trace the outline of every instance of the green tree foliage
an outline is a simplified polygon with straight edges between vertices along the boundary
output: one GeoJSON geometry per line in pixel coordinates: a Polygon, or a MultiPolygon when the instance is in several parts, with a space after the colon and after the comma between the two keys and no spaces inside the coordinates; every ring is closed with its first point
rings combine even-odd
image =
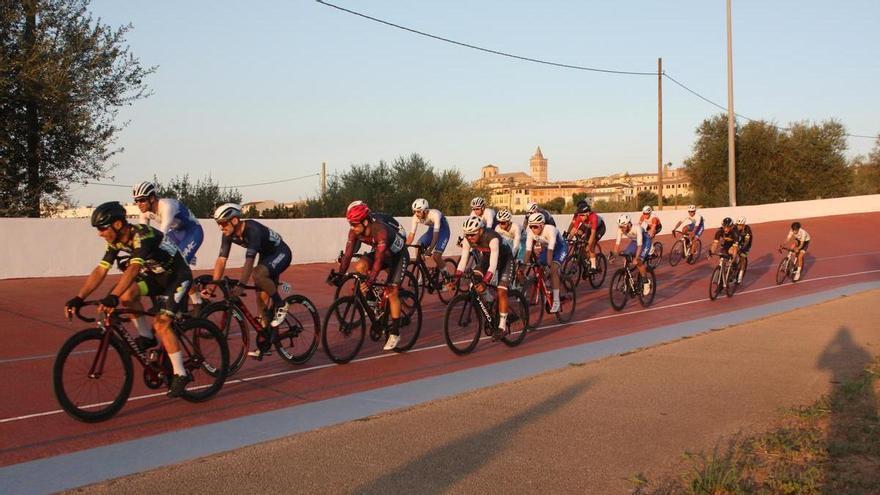
{"type": "Polygon", "coordinates": [[[653,207],[658,205],[658,196],[656,193],[649,191],[642,191],[637,194],[637,202],[636,209],[639,210],[646,206],[651,206],[653,207]]]}
{"type": "Polygon", "coordinates": [[[242,197],[238,190],[222,187],[209,176],[194,183],[190,179],[187,174],[180,177],[176,177],[167,184],[157,183],[157,195],[161,198],[175,198],[182,202],[197,218],[211,218],[214,210],[218,205],[229,202],[240,204],[242,197]]]}
{"type": "Polygon", "coordinates": [[[0,146],[0,216],[39,216],[41,210],[50,211],[66,200],[66,192],[70,184],[107,176],[108,160],[120,150],[114,146],[117,134],[125,124],[116,121],[118,109],[148,95],[144,79],[156,69],[142,66],[125,45],[125,36],[132,27],[111,28],[92,18],[87,11],[89,0],[7,0],[0,3],[0,146]]]}
{"type": "MultiPolygon", "coordinates": [[[[846,148],[845,129],[838,121],[830,120],[820,124],[792,123],[786,130],[763,121],[752,121],[736,128],[736,155],[737,203],[743,205],[844,196],[852,192],[852,171],[848,168],[844,154],[846,148]]],[[[727,120],[724,114],[705,119],[697,129],[697,139],[691,156],[685,160],[685,166],[694,188],[694,201],[704,207],[729,205],[728,191],[727,120]]]]}
{"type": "Polygon", "coordinates": [[[566,202],[564,198],[560,197],[556,197],[550,201],[539,205],[540,207],[545,209],[552,213],[562,213],[565,208],[566,202]]]}
{"type": "Polygon", "coordinates": [[[853,177],[853,194],[857,195],[876,194],[880,193],[880,136],[878,136],[873,149],[867,158],[860,156],[855,158],[851,166],[853,177]]]}

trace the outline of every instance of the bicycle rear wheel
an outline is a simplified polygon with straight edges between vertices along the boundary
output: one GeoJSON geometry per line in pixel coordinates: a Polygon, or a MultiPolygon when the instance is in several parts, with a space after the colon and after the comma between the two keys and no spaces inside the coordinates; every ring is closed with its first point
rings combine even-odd
{"type": "Polygon", "coordinates": [[[411,349],[415,345],[420,333],[422,322],[422,313],[420,303],[412,293],[406,290],[400,289],[398,295],[401,306],[401,319],[399,323],[400,340],[397,345],[393,350],[396,352],[404,352],[411,349]]]}
{"type": "Polygon", "coordinates": [[[579,285],[581,278],[581,263],[578,255],[572,255],[566,260],[562,267],[562,277],[571,281],[572,281],[575,288],[579,285]]]}
{"type": "Polygon", "coordinates": [[[96,328],[81,331],[71,336],[60,348],[53,366],[53,382],[55,395],[62,409],[73,418],[84,422],[93,423],[106,420],[118,413],[125,404],[131,392],[133,381],[133,372],[131,358],[129,351],[116,336],[111,336],[107,348],[103,351],[103,356],[99,355],[103,336],[102,331],[96,328]],[[103,361],[99,376],[89,377],[90,369],[99,361],[103,361]]]}
{"type": "Polygon", "coordinates": [[[709,296],[711,300],[715,301],[720,294],[723,289],[722,271],[720,266],[716,266],[712,272],[710,279],[709,290],[709,296]]]}
{"type": "Polygon", "coordinates": [[[475,348],[481,336],[484,319],[480,309],[474,305],[473,296],[467,292],[454,296],[447,306],[444,317],[444,337],[447,345],[452,352],[458,355],[468,354],[475,348]]]}
{"type": "Polygon", "coordinates": [[[313,303],[307,298],[301,295],[292,295],[284,300],[288,305],[288,311],[285,319],[276,330],[275,347],[282,359],[291,364],[302,364],[308,361],[314,354],[318,346],[318,335],[320,327],[320,320],[318,312],[313,303]]]}
{"type": "Polygon", "coordinates": [[[366,330],[366,322],[364,309],[354,296],[347,296],[336,300],[329,308],[323,325],[322,342],[325,352],[332,361],[341,364],[347,363],[356,356],[364,342],[366,330]]]}
{"type": "Polygon", "coordinates": [[[520,344],[524,339],[529,328],[529,320],[528,304],[524,295],[517,290],[510,290],[508,293],[508,307],[507,330],[502,336],[502,340],[507,346],[514,347],[520,344]]]}
{"type": "Polygon", "coordinates": [[[224,336],[229,350],[229,363],[228,376],[235,374],[243,365],[246,360],[250,340],[249,329],[243,314],[238,308],[225,301],[218,301],[209,304],[200,311],[199,317],[210,321],[216,325],[224,336]]]}
{"type": "Polygon", "coordinates": [[[647,258],[647,264],[651,269],[655,269],[662,262],[663,247],[662,243],[658,241],[655,241],[652,246],[653,250],[652,254],[647,258]]]}
{"type": "Polygon", "coordinates": [[[438,272],[438,278],[437,283],[440,285],[437,292],[440,300],[443,304],[448,304],[452,298],[462,290],[461,285],[464,282],[460,281],[452,291],[447,288],[447,284],[453,280],[457,267],[457,263],[450,258],[445,258],[442,268],[438,272]]]}
{"type": "Polygon", "coordinates": [[[596,270],[591,272],[589,278],[590,284],[594,289],[598,289],[603,285],[607,272],[607,259],[604,253],[598,253],[596,261],[596,270]]]}
{"type": "Polygon", "coordinates": [[[726,285],[725,290],[727,297],[732,297],[737,289],[737,275],[739,270],[738,266],[729,265],[727,268],[727,281],[726,285]]]}
{"type": "Polygon", "coordinates": [[[775,279],[778,286],[783,283],[788,275],[789,269],[789,259],[790,258],[786,257],[781,260],[777,270],[775,279]]]}
{"type": "Polygon", "coordinates": [[[700,238],[695,238],[692,244],[690,254],[687,259],[687,263],[693,265],[698,260],[701,253],[702,247],[702,243],[700,238]]]}
{"type": "Polygon", "coordinates": [[[639,286],[638,297],[640,302],[643,307],[649,307],[653,302],[657,290],[655,273],[649,266],[646,273],[647,280],[649,280],[651,289],[648,295],[645,295],[643,288],[644,287],[643,283],[645,279],[640,273],[639,275],[639,286]]]}
{"type": "Polygon", "coordinates": [[[669,262],[672,267],[677,266],[684,257],[684,244],[682,240],[678,238],[673,244],[669,254],[669,262]]]}
{"type": "Polygon", "coordinates": [[[576,293],[575,288],[569,279],[563,278],[560,282],[560,309],[555,315],[558,322],[566,323],[572,320],[576,306],[576,293]]]}
{"type": "Polygon", "coordinates": [[[621,268],[616,271],[611,280],[609,288],[609,296],[612,307],[617,311],[622,310],[626,304],[629,294],[629,289],[627,286],[626,268],[621,268]]]}
{"type": "Polygon", "coordinates": [[[200,402],[208,399],[221,390],[227,376],[229,363],[229,355],[225,336],[214,324],[207,320],[199,318],[195,318],[181,321],[176,324],[177,336],[183,356],[185,367],[190,376],[191,380],[180,397],[190,402],[200,402]]]}

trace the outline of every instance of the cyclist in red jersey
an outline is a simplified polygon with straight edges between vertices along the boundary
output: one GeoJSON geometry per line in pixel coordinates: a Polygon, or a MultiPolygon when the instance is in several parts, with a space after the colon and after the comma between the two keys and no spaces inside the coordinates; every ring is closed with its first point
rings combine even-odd
{"type": "Polygon", "coordinates": [[[581,246],[581,255],[585,256],[589,253],[591,269],[596,270],[596,246],[599,240],[604,236],[606,229],[604,221],[601,217],[591,210],[589,203],[585,199],[578,202],[575,213],[566,232],[565,238],[585,238],[588,242],[581,246]]]}
{"type": "Polygon", "coordinates": [[[363,243],[373,247],[373,251],[362,256],[354,265],[354,271],[368,276],[367,285],[374,283],[382,269],[389,271],[387,281],[390,287],[388,296],[392,321],[389,336],[383,350],[394,350],[399,340],[399,331],[401,312],[398,288],[402,281],[409,261],[408,251],[405,247],[405,239],[399,229],[373,216],[368,206],[362,202],[354,202],[348,209],[346,217],[350,225],[346,247],[339,265],[340,274],[347,273],[352,257],[363,243]]]}

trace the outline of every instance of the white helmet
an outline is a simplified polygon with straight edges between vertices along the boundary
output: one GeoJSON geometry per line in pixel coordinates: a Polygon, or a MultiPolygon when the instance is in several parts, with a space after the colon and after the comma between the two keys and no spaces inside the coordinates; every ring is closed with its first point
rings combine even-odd
{"type": "Polygon", "coordinates": [[[689,205],[687,209],[688,212],[696,212],[697,209],[695,205],[689,205]]]}
{"type": "Polygon", "coordinates": [[[480,197],[477,197],[473,198],[470,205],[472,209],[475,208],[485,208],[486,204],[486,202],[484,198],[480,197]]]}
{"type": "Polygon", "coordinates": [[[422,198],[418,198],[413,202],[411,207],[413,212],[428,210],[429,208],[429,204],[427,200],[422,198]]]}
{"type": "Polygon", "coordinates": [[[738,225],[745,225],[746,223],[746,219],[743,215],[742,217],[737,218],[736,223],[738,225]]]}
{"type": "Polygon", "coordinates": [[[533,213],[528,216],[528,226],[539,225],[543,225],[546,223],[546,219],[542,213],[538,212],[539,213],[533,213]]]}
{"type": "Polygon", "coordinates": [[[508,210],[502,210],[498,213],[496,218],[498,222],[508,222],[512,221],[512,215],[510,211],[508,210]]]}
{"type": "Polygon", "coordinates": [[[535,202],[530,202],[527,207],[527,212],[529,213],[533,213],[537,212],[539,207],[537,203],[535,202]]]}
{"type": "Polygon", "coordinates": [[[485,224],[481,216],[472,215],[465,220],[462,226],[463,233],[467,235],[476,233],[485,226],[485,224]]]}
{"type": "Polygon", "coordinates": [[[622,214],[618,219],[618,226],[623,227],[627,225],[631,224],[631,220],[628,214],[622,214]]]}
{"type": "Polygon", "coordinates": [[[151,194],[156,194],[156,187],[154,183],[147,181],[145,181],[140,183],[133,186],[132,193],[134,199],[144,198],[149,196],[151,194]]]}
{"type": "Polygon", "coordinates": [[[241,206],[237,204],[233,203],[227,203],[218,207],[215,211],[213,217],[217,222],[228,220],[233,217],[240,217],[242,212],[241,211],[241,206]]]}
{"type": "Polygon", "coordinates": [[[643,207],[642,212],[643,214],[650,215],[653,211],[652,207],[648,205],[647,205],[643,207]]]}

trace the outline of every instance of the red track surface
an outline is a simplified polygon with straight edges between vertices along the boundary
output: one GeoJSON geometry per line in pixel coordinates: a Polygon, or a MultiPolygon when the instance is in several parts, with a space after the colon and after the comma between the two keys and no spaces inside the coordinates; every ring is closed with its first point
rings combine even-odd
{"type": "MultiPolygon", "coordinates": [[[[658,292],[652,307],[646,311],[636,302],[630,302],[621,314],[613,311],[608,301],[609,275],[602,289],[592,290],[587,283],[580,286],[574,322],[559,327],[551,317],[544,318],[545,329],[529,334],[522,346],[512,349],[483,340],[471,356],[454,356],[444,345],[442,334],[443,307],[432,294],[426,295],[423,305],[424,322],[417,348],[406,354],[383,354],[378,344],[367,339],[359,357],[384,356],[340,366],[329,364],[321,348],[308,364],[293,368],[274,355],[261,362],[248,362],[215,399],[198,405],[164,398],[164,391],[147,390],[136,375],[132,399],[115,418],[100,424],[82,424],[61,412],[52,392],[51,371],[56,351],[72,333],[86,326],[81,322],[71,323],[62,318],[62,305],[77,291],[84,277],[0,280],[0,398],[0,466],[12,464],[325,399],[583,343],[611,338],[655,327],[735,310],[858,282],[880,280],[880,231],[864,228],[877,222],[870,213],[806,220],[805,227],[813,237],[801,283],[775,286],[774,272],[780,258],[774,249],[785,235],[788,221],[753,225],[756,240],[751,253],[749,271],[742,289],[731,299],[723,297],[713,303],[707,299],[710,267],[703,259],[692,266],[683,263],[671,268],[666,258],[657,270],[658,292]]],[[[317,304],[322,316],[331,299],[331,288],[323,283],[331,264],[293,266],[283,277],[317,304]]],[[[707,229],[704,248],[708,246],[715,229],[707,229]]],[[[672,243],[670,236],[662,236],[667,252],[672,243]]]]}

